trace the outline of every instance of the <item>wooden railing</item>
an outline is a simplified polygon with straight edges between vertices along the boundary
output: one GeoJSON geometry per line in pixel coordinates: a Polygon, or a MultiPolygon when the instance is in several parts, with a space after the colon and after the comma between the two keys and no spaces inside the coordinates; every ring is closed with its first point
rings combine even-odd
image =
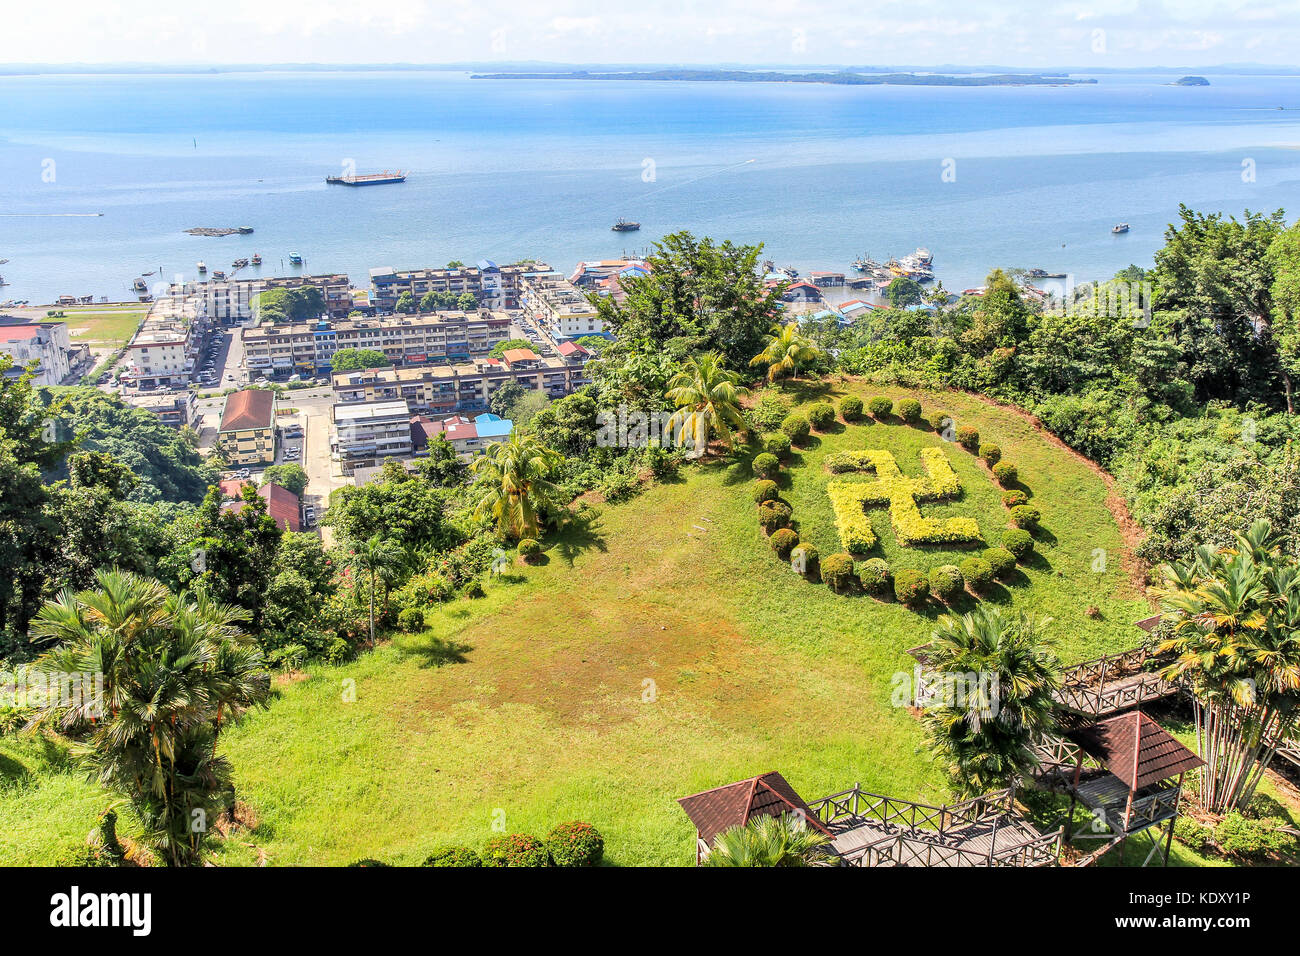
{"type": "Polygon", "coordinates": [[[848,821],[874,821],[915,831],[923,831],[939,835],[1012,813],[1014,789],[1009,788],[950,805],[934,806],[866,792],[856,784],[854,788],[815,801],[809,805],[819,820],[826,825],[848,821]]]}
{"type": "Polygon", "coordinates": [[[999,848],[991,854],[956,845],[904,834],[893,835],[854,850],[841,857],[842,865],[852,867],[900,866],[905,867],[1030,867],[1054,865],[1060,852],[1064,833],[1062,829],[999,848]]]}
{"type": "Polygon", "coordinates": [[[1126,651],[1079,663],[1065,670],[1062,684],[1055,694],[1056,701],[1061,706],[1082,714],[1097,716],[1125,709],[1175,693],[1178,685],[1165,680],[1154,668],[1169,663],[1167,656],[1153,654],[1144,645],[1126,651]],[[1140,674],[1139,680],[1122,683],[1117,682],[1140,674]]]}
{"type": "MultiPolygon", "coordinates": [[[[1134,800],[1130,809],[1125,832],[1132,832],[1143,829],[1170,818],[1177,814],[1181,789],[1179,783],[1160,789],[1134,800]]],[[[1119,808],[1119,822],[1124,823],[1123,809],[1119,808]]]]}

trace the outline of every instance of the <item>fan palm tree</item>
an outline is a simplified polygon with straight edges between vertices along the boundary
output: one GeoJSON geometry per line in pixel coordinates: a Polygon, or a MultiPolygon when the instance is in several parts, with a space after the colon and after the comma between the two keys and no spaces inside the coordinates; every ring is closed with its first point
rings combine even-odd
{"type": "Polygon", "coordinates": [[[711,850],[703,862],[706,867],[801,867],[815,865],[828,858],[823,848],[830,842],[829,838],[793,814],[784,814],[780,816],[763,815],[753,818],[746,824],[730,828],[716,836],[711,850]]]}
{"type": "Polygon", "coordinates": [[[1221,813],[1246,807],[1280,744],[1295,731],[1300,713],[1300,566],[1282,554],[1281,540],[1266,520],[1258,520],[1228,548],[1199,547],[1188,562],[1174,562],[1162,568],[1162,586],[1151,589],[1159,597],[1168,631],[1158,650],[1176,655],[1163,676],[1184,682],[1192,692],[1199,754],[1207,763],[1199,776],[1200,802],[1208,812],[1221,813]]]}
{"type": "Polygon", "coordinates": [[[512,540],[538,537],[542,515],[548,507],[557,507],[561,491],[550,479],[563,461],[563,456],[543,443],[527,430],[514,429],[506,441],[492,443],[483,455],[472,460],[471,469],[479,496],[472,515],[476,521],[491,517],[499,531],[512,540]]]}
{"type": "Polygon", "coordinates": [[[391,572],[406,559],[406,554],[399,544],[376,533],[365,541],[357,543],[352,554],[352,564],[368,574],[370,582],[369,593],[369,642],[372,647],[375,641],[375,601],[377,582],[380,577],[387,579],[391,572]]]}
{"type": "Polygon", "coordinates": [[[232,793],[229,763],[215,752],[221,726],[238,720],[248,709],[265,705],[270,685],[257,647],[239,630],[246,613],[239,609],[173,594],[159,582],[126,572],[99,571],[94,589],[78,593],[65,591],[38,612],[31,629],[34,640],[61,642],[36,665],[47,673],[93,676],[103,687],[49,699],[33,720],[81,735],[73,753],[101,784],[128,797],[154,850],[169,865],[197,864],[210,819],[223,809],[222,795],[232,793]]]}
{"type": "Polygon", "coordinates": [[[689,444],[697,457],[703,454],[711,437],[716,436],[728,449],[733,445],[733,428],[742,429],[745,425],[738,401],[749,391],[739,385],[739,376],[723,367],[721,358],[716,352],[686,359],[681,370],[667,384],[666,397],[677,409],[668,420],[666,428],[671,442],[681,445],[689,444]]]}
{"type": "Polygon", "coordinates": [[[932,751],[944,766],[954,790],[963,796],[975,796],[1012,785],[1018,774],[1030,770],[1036,763],[1032,748],[1053,728],[1053,696],[1060,679],[1060,663],[1045,645],[1043,633],[1051,619],[1034,620],[1021,613],[1009,615],[992,606],[986,605],[959,617],[944,615],[927,649],[934,673],[916,702],[925,709],[922,719],[932,751]]]}
{"type": "Polygon", "coordinates": [[[809,339],[802,335],[796,323],[778,324],[773,325],[767,336],[764,349],[749,362],[751,366],[766,366],[768,381],[774,381],[785,376],[797,376],[799,369],[817,360],[823,354],[809,339]]]}

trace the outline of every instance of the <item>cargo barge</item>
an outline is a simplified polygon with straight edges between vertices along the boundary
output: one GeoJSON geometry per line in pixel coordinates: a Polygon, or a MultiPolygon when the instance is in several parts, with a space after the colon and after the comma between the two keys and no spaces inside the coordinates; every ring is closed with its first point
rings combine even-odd
{"type": "Polygon", "coordinates": [[[326,182],[330,184],[341,184],[351,186],[361,186],[396,183],[405,182],[406,176],[401,170],[394,173],[388,172],[358,175],[340,176],[326,176],[326,182]]]}

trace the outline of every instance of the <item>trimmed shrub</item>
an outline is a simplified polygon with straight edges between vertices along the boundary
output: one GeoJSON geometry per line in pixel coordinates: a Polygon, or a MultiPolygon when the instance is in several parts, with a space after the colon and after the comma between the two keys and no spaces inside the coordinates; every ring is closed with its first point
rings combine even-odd
{"type": "Polygon", "coordinates": [[[978,430],[971,426],[960,426],[956,432],[956,440],[963,448],[972,453],[976,453],[979,447],[980,437],[978,430]]]}
{"type": "Polygon", "coordinates": [[[545,844],[555,867],[590,867],[599,865],[603,857],[604,842],[601,833],[591,824],[579,821],[573,821],[559,824],[551,830],[546,839],[545,844]]]}
{"type": "Polygon", "coordinates": [[[787,560],[791,552],[799,541],[797,533],[788,528],[779,528],[771,534],[770,544],[774,552],[783,560],[787,560]]]}
{"type": "Polygon", "coordinates": [[[427,857],[421,865],[425,867],[482,867],[483,863],[477,853],[469,847],[453,845],[440,847],[427,857]]]}
{"type": "Polygon", "coordinates": [[[789,436],[780,432],[776,432],[765,436],[764,441],[764,447],[765,451],[780,458],[789,454],[791,449],[791,440],[789,436]]]}
{"type": "Polygon", "coordinates": [[[929,595],[929,585],[925,577],[921,572],[914,569],[904,569],[897,572],[894,576],[894,593],[899,602],[909,605],[921,604],[929,595]]]}
{"type": "Polygon", "coordinates": [[[1041,515],[1038,509],[1032,506],[1025,504],[1016,506],[1011,508],[1011,520],[1018,528],[1025,529],[1036,528],[1041,520],[1041,515]]]}
{"type": "Polygon", "coordinates": [[[1015,555],[1005,548],[999,547],[990,547],[983,552],[983,558],[990,566],[995,577],[1004,578],[1013,572],[1016,567],[1016,560],[1015,555]]]}
{"type": "Polygon", "coordinates": [[[952,422],[951,416],[948,412],[941,410],[933,410],[925,415],[925,419],[930,426],[937,432],[943,431],[946,426],[952,422]]]}
{"type": "Polygon", "coordinates": [[[519,541],[517,547],[518,554],[527,560],[536,556],[541,553],[541,545],[536,539],[524,538],[519,541]]]}
{"type": "Polygon", "coordinates": [[[1024,505],[1028,503],[1028,496],[1024,491],[1017,489],[1002,492],[1002,503],[1009,509],[1024,505]]]}
{"type": "Polygon", "coordinates": [[[764,502],[776,500],[779,496],[779,489],[775,481],[764,479],[756,482],[754,488],[753,497],[755,502],[760,504],[764,502]]]}
{"type": "Polygon", "coordinates": [[[840,401],[840,415],[847,422],[858,421],[863,417],[864,405],[863,401],[856,396],[847,396],[840,401]]]}
{"type": "Polygon", "coordinates": [[[917,400],[908,398],[898,401],[897,411],[898,415],[905,423],[914,424],[921,419],[922,409],[921,403],[917,400]]]}
{"type": "Polygon", "coordinates": [[[821,561],[821,576],[824,582],[835,592],[839,592],[850,583],[854,576],[854,563],[851,555],[844,553],[836,553],[821,561]]]}
{"type": "Polygon", "coordinates": [[[397,613],[397,624],[400,629],[407,632],[417,632],[423,630],[424,624],[424,613],[422,608],[404,608],[397,613]]]}
{"type": "Polygon", "coordinates": [[[1016,483],[1018,476],[1018,471],[1015,465],[1005,462],[999,461],[997,464],[993,465],[992,469],[995,480],[1005,488],[1016,483]]]}
{"type": "Polygon", "coordinates": [[[497,837],[490,840],[485,844],[482,855],[483,865],[489,867],[544,867],[550,865],[550,857],[545,845],[538,838],[525,834],[511,834],[497,837]]]}
{"type": "Polygon", "coordinates": [[[1019,560],[1025,557],[1034,550],[1034,541],[1028,531],[1018,528],[1006,530],[1002,537],[1003,547],[1019,560]]]}
{"type": "Polygon", "coordinates": [[[810,406],[806,412],[811,426],[822,432],[833,425],[836,420],[836,413],[833,406],[825,402],[818,402],[810,406]]]}
{"type": "Polygon", "coordinates": [[[971,590],[977,593],[981,593],[989,587],[993,579],[994,572],[990,562],[983,558],[973,556],[964,560],[960,566],[961,572],[971,590]]]}
{"type": "Polygon", "coordinates": [[[887,563],[884,559],[877,557],[869,559],[863,563],[859,570],[859,579],[864,589],[873,594],[881,594],[886,593],[890,585],[892,578],[891,572],[887,563]]]}
{"type": "Polygon", "coordinates": [[[867,408],[871,416],[879,421],[888,418],[891,414],[893,410],[893,400],[883,397],[877,396],[869,399],[867,403],[867,408]]]}
{"type": "Polygon", "coordinates": [[[1254,862],[1265,862],[1275,855],[1293,848],[1295,844],[1294,838],[1276,828],[1285,823],[1280,819],[1250,819],[1235,811],[1225,816],[1213,829],[1214,840],[1225,854],[1242,860],[1254,862]]]}
{"type": "Polygon", "coordinates": [[[1212,839],[1212,830],[1183,813],[1174,820],[1174,834],[1178,841],[1198,852],[1205,853],[1211,849],[1212,839]]]}
{"type": "Polygon", "coordinates": [[[792,516],[792,510],[788,504],[778,500],[764,502],[759,507],[758,512],[759,522],[764,531],[770,534],[788,524],[792,516]]]}
{"type": "Polygon", "coordinates": [[[946,602],[955,598],[964,591],[965,580],[960,569],[953,565],[943,565],[931,569],[928,576],[930,589],[935,595],[946,602]]]}
{"type": "Polygon", "coordinates": [[[982,459],[991,467],[1000,461],[1002,453],[999,445],[992,443],[982,443],[979,447],[979,457],[982,459]]]}
{"type": "Polygon", "coordinates": [[[791,414],[781,423],[781,431],[791,439],[792,443],[799,444],[806,442],[810,434],[810,424],[806,418],[797,414],[791,414]]]}
{"type": "Polygon", "coordinates": [[[761,478],[772,479],[779,473],[780,463],[776,455],[766,452],[762,452],[753,458],[752,468],[755,475],[761,478]]]}
{"type": "Polygon", "coordinates": [[[817,568],[819,561],[819,554],[817,548],[809,542],[801,542],[791,551],[790,558],[793,567],[805,574],[811,573],[817,568]]]}

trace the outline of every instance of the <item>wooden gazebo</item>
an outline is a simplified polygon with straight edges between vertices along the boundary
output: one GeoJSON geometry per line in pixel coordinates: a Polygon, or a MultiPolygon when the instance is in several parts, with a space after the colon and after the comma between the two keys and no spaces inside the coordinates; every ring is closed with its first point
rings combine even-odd
{"type": "Polygon", "coordinates": [[[708,854],[717,835],[733,827],[745,825],[757,816],[765,815],[778,817],[791,813],[798,815],[805,823],[830,837],[831,833],[818,819],[814,812],[779,772],[772,771],[755,777],[682,798],[677,801],[697,829],[697,865],[708,854]]]}

